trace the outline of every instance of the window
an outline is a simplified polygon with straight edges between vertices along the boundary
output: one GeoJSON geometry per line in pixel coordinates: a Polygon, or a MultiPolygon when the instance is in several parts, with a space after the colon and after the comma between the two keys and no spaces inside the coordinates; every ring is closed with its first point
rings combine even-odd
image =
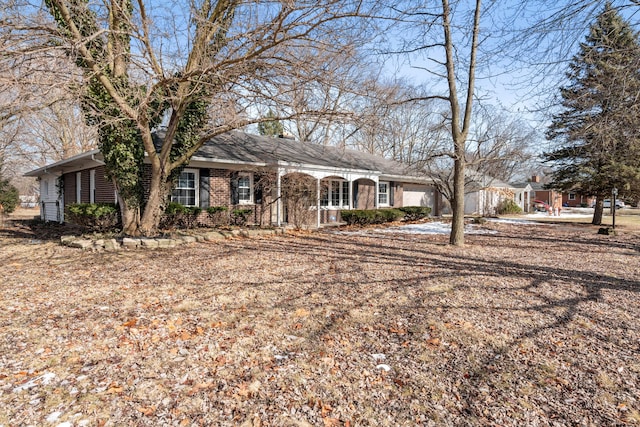
{"type": "Polygon", "coordinates": [[[321,196],[321,206],[340,208],[346,208],[349,204],[349,182],[342,180],[326,180],[322,183],[321,196]]]}
{"type": "Polygon", "coordinates": [[[389,206],[389,183],[387,182],[379,182],[378,187],[378,202],[379,206],[389,206]]]}
{"type": "Polygon", "coordinates": [[[43,181],[43,196],[49,196],[49,180],[45,178],[43,181]]]}
{"type": "Polygon", "coordinates": [[[198,206],[198,171],[193,169],[184,169],[181,173],[176,186],[172,192],[171,198],[172,202],[180,203],[185,206],[198,206]]]}
{"type": "Polygon", "coordinates": [[[571,191],[568,195],[568,199],[571,200],[576,200],[576,193],[571,193],[571,191]]]}
{"type": "Polygon", "coordinates": [[[252,174],[246,173],[238,173],[238,184],[237,188],[238,192],[238,200],[239,204],[251,204],[253,201],[253,193],[252,189],[253,185],[252,174]]]}

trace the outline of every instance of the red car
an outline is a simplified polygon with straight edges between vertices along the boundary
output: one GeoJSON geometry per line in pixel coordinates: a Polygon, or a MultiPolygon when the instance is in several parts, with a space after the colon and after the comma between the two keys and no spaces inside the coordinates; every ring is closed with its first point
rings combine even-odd
{"type": "Polygon", "coordinates": [[[544,212],[548,212],[551,210],[551,206],[547,203],[543,201],[539,200],[535,200],[534,199],[533,204],[534,211],[544,212]]]}

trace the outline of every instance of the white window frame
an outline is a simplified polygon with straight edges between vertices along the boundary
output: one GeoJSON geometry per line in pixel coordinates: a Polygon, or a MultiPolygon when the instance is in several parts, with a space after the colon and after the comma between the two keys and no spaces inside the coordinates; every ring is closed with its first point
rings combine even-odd
{"type": "Polygon", "coordinates": [[[320,203],[322,208],[341,209],[349,209],[349,188],[348,181],[343,179],[326,179],[322,181],[326,185],[327,193],[326,200],[322,200],[327,204],[320,203]],[[333,189],[334,185],[337,186],[338,192],[338,203],[336,204],[333,203],[333,189]]]}
{"type": "Polygon", "coordinates": [[[81,203],[81,180],[82,182],[81,172],[77,172],[76,175],[76,203],[81,203]]]}
{"type": "Polygon", "coordinates": [[[576,193],[572,192],[569,192],[568,195],[568,200],[574,201],[575,199],[576,201],[576,193]]]}
{"type": "Polygon", "coordinates": [[[239,172],[237,178],[238,204],[246,204],[246,205],[254,203],[254,194],[253,188],[254,190],[253,174],[246,172],[239,172]],[[243,178],[248,178],[249,183],[248,190],[248,199],[241,198],[240,189],[245,187],[241,187],[240,184],[241,179],[245,179],[243,178]]]}
{"type": "Polygon", "coordinates": [[[379,181],[378,184],[378,206],[385,207],[391,206],[390,205],[390,199],[389,201],[390,195],[390,182],[386,181],[379,181]],[[381,191],[381,186],[385,185],[386,191],[381,191]],[[382,196],[384,196],[386,201],[381,200],[382,196]]]}
{"type": "Polygon", "coordinates": [[[194,205],[188,204],[183,204],[184,206],[195,207],[199,206],[199,170],[197,169],[186,168],[182,170],[181,175],[184,173],[194,173],[194,188],[184,187],[178,187],[180,180],[179,178],[176,185],[172,190],[171,200],[174,202],[178,202],[174,198],[173,191],[178,190],[192,190],[195,192],[194,197],[194,205]]]}

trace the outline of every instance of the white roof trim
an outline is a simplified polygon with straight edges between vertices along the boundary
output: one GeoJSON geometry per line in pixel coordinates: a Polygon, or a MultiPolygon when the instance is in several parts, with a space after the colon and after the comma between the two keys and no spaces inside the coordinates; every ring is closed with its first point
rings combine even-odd
{"type": "Polygon", "coordinates": [[[40,168],[34,170],[26,173],[25,172],[24,176],[33,177],[41,176],[41,175],[54,172],[61,171],[65,165],[80,160],[88,159],[96,161],[97,164],[104,164],[101,160],[95,159],[96,155],[100,154],[100,150],[96,149],[91,151],[79,154],[71,157],[40,168]]]}

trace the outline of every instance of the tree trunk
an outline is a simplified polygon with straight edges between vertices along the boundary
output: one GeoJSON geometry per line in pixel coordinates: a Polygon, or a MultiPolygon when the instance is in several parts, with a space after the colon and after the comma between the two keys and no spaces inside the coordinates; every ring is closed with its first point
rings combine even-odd
{"type": "Polygon", "coordinates": [[[596,203],[594,209],[594,213],[592,221],[592,225],[601,225],[602,223],[604,206],[603,205],[603,198],[599,196],[596,199],[596,203]]]}
{"type": "Polygon", "coordinates": [[[464,171],[465,167],[464,154],[464,143],[456,142],[455,147],[456,157],[454,161],[454,173],[453,198],[452,209],[453,213],[450,237],[450,244],[460,246],[464,246],[464,204],[465,182],[464,171]]]}
{"type": "Polygon", "coordinates": [[[162,168],[152,166],[151,177],[151,181],[149,185],[149,192],[146,200],[145,207],[140,223],[139,232],[145,236],[152,236],[157,234],[164,207],[168,192],[167,178],[161,172],[162,168]]]}
{"type": "Polygon", "coordinates": [[[129,206],[125,200],[118,194],[118,203],[120,207],[120,211],[123,229],[122,230],[123,234],[130,236],[139,236],[140,234],[139,230],[140,220],[140,211],[139,207],[133,207],[129,206]]]}

